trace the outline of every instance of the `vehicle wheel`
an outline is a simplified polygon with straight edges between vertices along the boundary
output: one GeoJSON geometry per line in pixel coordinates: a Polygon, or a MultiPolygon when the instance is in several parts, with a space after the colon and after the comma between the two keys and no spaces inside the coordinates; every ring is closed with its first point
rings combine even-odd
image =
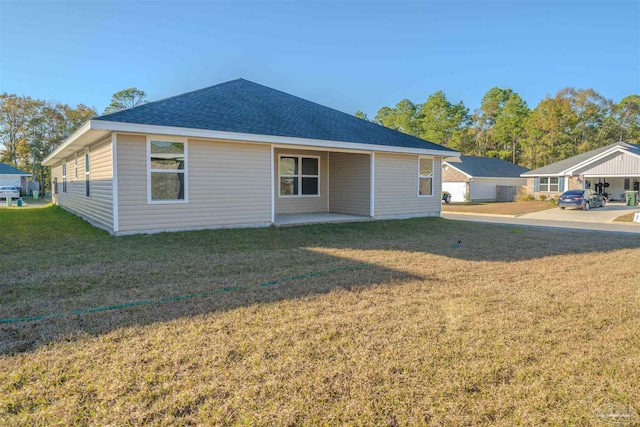
{"type": "Polygon", "coordinates": [[[564,208],[566,207],[561,207],[562,210],[566,209],[564,208]]]}
{"type": "Polygon", "coordinates": [[[588,202],[586,202],[583,207],[584,210],[587,211],[590,209],[590,203],[588,202]]]}

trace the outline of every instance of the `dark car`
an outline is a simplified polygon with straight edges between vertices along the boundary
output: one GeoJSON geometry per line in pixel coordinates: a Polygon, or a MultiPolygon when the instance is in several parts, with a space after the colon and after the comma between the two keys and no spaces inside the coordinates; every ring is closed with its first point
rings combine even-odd
{"type": "Polygon", "coordinates": [[[580,208],[586,210],[588,210],[593,207],[603,207],[605,204],[605,198],[600,194],[591,190],[568,190],[561,195],[558,200],[558,205],[561,209],[570,208],[580,208]]]}

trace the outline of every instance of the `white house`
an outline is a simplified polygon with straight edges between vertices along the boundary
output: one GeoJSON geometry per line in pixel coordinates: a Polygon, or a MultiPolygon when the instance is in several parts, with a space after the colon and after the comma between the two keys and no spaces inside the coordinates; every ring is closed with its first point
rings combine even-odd
{"type": "MultiPolygon", "coordinates": [[[[451,201],[457,202],[470,201],[497,201],[497,187],[507,187],[514,188],[526,186],[527,180],[519,175],[529,170],[528,169],[506,161],[496,158],[468,156],[461,156],[459,161],[453,162],[443,162],[443,190],[451,193],[451,201]]],[[[513,190],[513,195],[517,194],[517,190],[513,190]]]]}
{"type": "Polygon", "coordinates": [[[13,167],[4,163],[0,163],[0,186],[14,186],[20,188],[24,191],[26,191],[27,185],[27,179],[31,174],[13,167]]]}

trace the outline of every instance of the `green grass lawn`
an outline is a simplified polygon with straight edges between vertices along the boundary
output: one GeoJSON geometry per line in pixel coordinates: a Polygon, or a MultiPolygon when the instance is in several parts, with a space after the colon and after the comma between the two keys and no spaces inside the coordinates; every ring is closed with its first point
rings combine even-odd
{"type": "Polygon", "coordinates": [[[113,237],[54,206],[35,209],[0,209],[0,320],[60,314],[44,320],[0,323],[0,425],[413,425],[603,425],[615,419],[635,426],[640,420],[640,298],[636,262],[640,257],[640,242],[627,235],[512,227],[448,221],[437,218],[277,228],[206,231],[113,237]],[[94,308],[141,301],[157,303],[93,312],[94,308]]]}

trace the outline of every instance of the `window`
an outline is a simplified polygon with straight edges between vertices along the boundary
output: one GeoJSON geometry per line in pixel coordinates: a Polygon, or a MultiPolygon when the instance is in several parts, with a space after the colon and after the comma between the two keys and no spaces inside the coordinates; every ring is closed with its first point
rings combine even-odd
{"type": "Polygon", "coordinates": [[[75,153],[74,162],[74,179],[77,180],[78,178],[78,157],[77,153],[75,153]]]}
{"type": "Polygon", "coordinates": [[[279,157],[279,169],[280,191],[279,193],[281,197],[308,196],[319,196],[319,157],[283,155],[279,157]]]}
{"type": "Polygon", "coordinates": [[[58,179],[59,178],[55,177],[53,179],[53,194],[58,194],[58,179]]]}
{"type": "Polygon", "coordinates": [[[85,153],[85,191],[86,197],[90,197],[90,158],[88,150],[85,153]]]}
{"type": "Polygon", "coordinates": [[[186,202],[186,171],[187,169],[186,142],[175,142],[169,141],[149,140],[148,147],[149,161],[148,166],[148,202],[186,202]]]}
{"type": "Polygon", "coordinates": [[[67,168],[66,161],[63,161],[62,166],[62,192],[65,193],[67,192],[67,168]]]}
{"type": "Polygon", "coordinates": [[[419,193],[418,191],[419,196],[433,196],[433,159],[429,158],[419,158],[419,171],[418,169],[419,193]]]}
{"type": "Polygon", "coordinates": [[[629,190],[630,188],[630,178],[624,178],[624,190],[629,190]]]}
{"type": "Polygon", "coordinates": [[[539,192],[559,192],[559,178],[555,177],[539,177],[539,192]]]}

